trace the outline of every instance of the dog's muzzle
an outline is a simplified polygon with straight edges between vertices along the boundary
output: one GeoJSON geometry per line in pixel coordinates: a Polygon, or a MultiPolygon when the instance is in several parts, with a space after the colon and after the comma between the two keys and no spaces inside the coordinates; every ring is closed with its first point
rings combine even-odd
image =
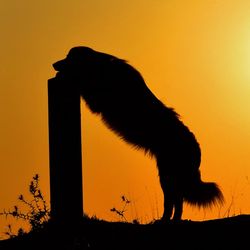
{"type": "Polygon", "coordinates": [[[64,59],[65,60],[61,60],[57,62],[52,65],[55,70],[58,71],[62,71],[66,70],[67,66],[66,60],[64,59]]]}

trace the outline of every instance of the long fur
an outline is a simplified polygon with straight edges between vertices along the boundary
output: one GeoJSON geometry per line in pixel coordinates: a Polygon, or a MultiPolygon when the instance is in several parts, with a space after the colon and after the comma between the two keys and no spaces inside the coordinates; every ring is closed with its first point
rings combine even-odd
{"type": "Polygon", "coordinates": [[[99,52],[87,47],[76,47],[71,49],[65,59],[55,63],[53,66],[58,71],[57,76],[68,80],[79,89],[81,95],[92,112],[100,115],[105,124],[121,138],[138,149],[142,149],[156,159],[161,186],[164,194],[164,209],[163,220],[169,220],[172,216],[173,209],[175,211],[173,219],[181,219],[183,200],[193,205],[202,206],[206,207],[215,204],[223,202],[223,196],[218,186],[214,183],[206,183],[201,181],[199,169],[201,158],[201,154],[199,145],[193,133],[184,125],[179,116],[173,109],[164,105],[150,90],[145,83],[140,73],[125,61],[114,56],[99,52]]]}

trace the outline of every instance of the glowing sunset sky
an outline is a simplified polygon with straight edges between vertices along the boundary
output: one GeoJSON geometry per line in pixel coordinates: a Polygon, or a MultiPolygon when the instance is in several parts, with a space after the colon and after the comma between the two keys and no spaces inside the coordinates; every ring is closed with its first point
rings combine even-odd
{"type": "MultiPolygon", "coordinates": [[[[224,207],[206,211],[188,207],[184,208],[183,219],[201,220],[242,213],[250,213],[250,185],[249,181],[250,167],[250,0],[140,0],[123,1],[111,0],[44,0],[40,1],[22,0],[0,0],[0,25],[1,35],[0,58],[1,62],[0,77],[0,210],[7,209],[16,204],[19,193],[27,194],[26,190],[33,175],[37,172],[41,177],[41,188],[49,201],[49,178],[47,80],[55,75],[52,64],[65,57],[71,47],[81,45],[112,54],[127,60],[141,72],[147,84],[157,97],[180,114],[184,122],[196,136],[201,146],[202,152],[201,170],[204,181],[214,181],[219,184],[226,198],[224,207]]],[[[102,124],[99,118],[90,113],[83,101],[82,108],[83,172],[84,209],[87,214],[110,220],[120,219],[109,210],[113,207],[120,208],[122,204],[120,198],[122,194],[133,202],[126,213],[127,219],[137,219],[142,222],[147,222],[162,215],[163,207],[162,196],[154,160],[146,157],[141,151],[136,151],[119,139],[102,124]]],[[[0,231],[6,224],[5,220],[0,219],[0,231]]]]}

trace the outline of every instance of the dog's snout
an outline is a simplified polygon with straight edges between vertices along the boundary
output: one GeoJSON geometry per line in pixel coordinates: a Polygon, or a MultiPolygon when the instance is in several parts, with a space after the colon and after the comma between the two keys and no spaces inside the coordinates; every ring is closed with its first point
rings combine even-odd
{"type": "Polygon", "coordinates": [[[63,60],[59,60],[61,61],[56,62],[52,65],[55,70],[57,71],[61,71],[65,69],[66,64],[65,59],[63,60]]]}

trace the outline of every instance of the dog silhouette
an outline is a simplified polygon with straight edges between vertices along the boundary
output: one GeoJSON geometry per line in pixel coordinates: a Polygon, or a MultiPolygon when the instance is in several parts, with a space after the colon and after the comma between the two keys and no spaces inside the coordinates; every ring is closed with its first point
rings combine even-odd
{"type": "Polygon", "coordinates": [[[76,86],[87,105],[93,113],[100,115],[104,123],[121,138],[128,143],[133,145],[137,149],[141,149],[156,159],[160,183],[164,196],[164,209],[162,221],[167,221],[171,219],[180,220],[183,212],[183,201],[193,205],[206,207],[223,202],[223,195],[216,183],[202,181],[199,169],[201,161],[201,152],[200,147],[194,135],[184,123],[180,120],[180,116],[176,113],[174,109],[166,106],[150,91],[140,73],[126,61],[105,53],[99,52],[87,47],[79,46],[71,49],[66,58],[53,64],[54,69],[58,72],[56,77],[66,79],[76,86]]]}

